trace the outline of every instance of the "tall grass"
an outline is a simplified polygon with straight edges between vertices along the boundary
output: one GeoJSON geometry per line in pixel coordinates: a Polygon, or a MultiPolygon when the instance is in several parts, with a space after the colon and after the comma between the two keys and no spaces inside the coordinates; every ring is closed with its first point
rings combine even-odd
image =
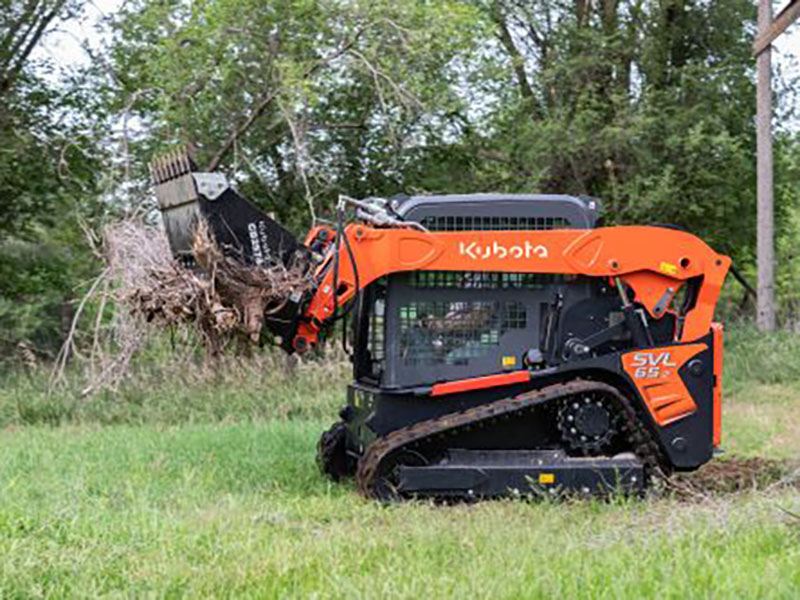
{"type": "Polygon", "coordinates": [[[725,391],[735,395],[754,385],[773,384],[793,385],[800,384],[800,334],[784,331],[766,334],[758,331],[751,324],[739,324],[725,330],[724,378],[725,391]]]}
{"type": "MultiPolygon", "coordinates": [[[[33,424],[95,423],[104,424],[122,424],[239,421],[285,418],[332,419],[345,400],[345,387],[350,375],[350,365],[341,351],[333,346],[325,354],[309,358],[289,358],[278,350],[262,350],[249,357],[227,357],[211,362],[158,348],[139,357],[128,379],[115,391],[104,391],[84,397],[81,392],[86,383],[77,369],[67,374],[67,384],[53,392],[48,391],[48,372],[46,368],[8,372],[0,377],[0,427],[33,424]]],[[[784,332],[761,334],[751,326],[739,325],[726,330],[724,385],[727,397],[746,394],[754,386],[769,385],[800,386],[800,335],[784,332]]]]}
{"type": "Polygon", "coordinates": [[[0,427],[36,424],[58,425],[68,423],[124,424],[238,421],[293,418],[332,419],[345,400],[345,387],[351,368],[340,351],[307,358],[288,357],[280,350],[265,350],[248,357],[227,356],[213,361],[160,353],[140,357],[123,383],[115,390],[104,390],[86,396],[82,392],[86,384],[84,376],[76,368],[66,374],[66,381],[54,390],[49,387],[49,370],[43,367],[6,373],[0,381],[0,427]]]}

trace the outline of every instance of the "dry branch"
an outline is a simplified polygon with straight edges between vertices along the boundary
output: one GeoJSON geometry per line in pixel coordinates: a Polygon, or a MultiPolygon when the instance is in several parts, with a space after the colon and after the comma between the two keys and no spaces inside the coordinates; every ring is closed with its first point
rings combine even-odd
{"type": "Polygon", "coordinates": [[[302,267],[287,268],[280,264],[249,266],[223,254],[203,221],[196,229],[193,241],[193,252],[197,266],[190,269],[173,259],[166,237],[160,228],[149,226],[136,219],[127,219],[107,227],[104,232],[100,254],[106,266],[81,301],[68,337],[59,355],[52,379],[53,385],[63,380],[68,359],[78,352],[79,319],[89,305],[97,307],[84,360],[88,382],[83,391],[84,395],[106,388],[114,389],[127,375],[132,360],[151,338],[166,329],[182,328],[199,341],[210,357],[220,356],[233,340],[259,341],[265,315],[279,311],[292,294],[305,292],[312,284],[310,277],[302,267]]]}

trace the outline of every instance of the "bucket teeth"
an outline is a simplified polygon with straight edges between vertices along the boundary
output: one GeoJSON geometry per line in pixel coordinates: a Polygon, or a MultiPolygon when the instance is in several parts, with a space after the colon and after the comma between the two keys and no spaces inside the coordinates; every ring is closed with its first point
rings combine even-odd
{"type": "Polygon", "coordinates": [[[150,176],[154,184],[161,184],[196,170],[196,166],[194,162],[187,152],[186,148],[182,147],[160,156],[153,159],[149,164],[150,176]]]}

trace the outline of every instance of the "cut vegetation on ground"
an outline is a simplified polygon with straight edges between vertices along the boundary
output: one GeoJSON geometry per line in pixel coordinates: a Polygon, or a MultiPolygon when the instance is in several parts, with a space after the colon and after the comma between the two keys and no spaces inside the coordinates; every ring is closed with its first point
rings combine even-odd
{"type": "Polygon", "coordinates": [[[344,369],[299,365],[292,371],[251,366],[204,380],[187,369],[159,383],[153,369],[117,397],[44,396],[36,380],[5,380],[0,397],[0,597],[124,594],[182,596],[242,594],[263,597],[445,597],[793,597],[800,585],[800,494],[790,481],[795,458],[800,457],[800,374],[768,368],[800,355],[799,343],[788,337],[760,345],[747,330],[730,334],[725,423],[727,458],[741,467],[749,459],[764,460],[776,471],[755,479],[748,472],[734,487],[747,489],[733,493],[709,484],[733,481],[721,462],[699,475],[710,480],[703,495],[603,502],[492,502],[444,507],[421,503],[384,506],[359,498],[351,485],[331,485],[316,472],[313,449],[319,432],[333,420],[344,369]]]}

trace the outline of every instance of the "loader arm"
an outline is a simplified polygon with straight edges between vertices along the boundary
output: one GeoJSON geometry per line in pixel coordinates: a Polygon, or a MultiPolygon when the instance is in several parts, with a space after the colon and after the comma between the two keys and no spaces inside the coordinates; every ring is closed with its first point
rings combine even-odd
{"type": "Polygon", "coordinates": [[[332,319],[337,308],[352,300],[359,291],[381,277],[397,272],[423,270],[448,271],[472,271],[579,275],[620,280],[634,292],[633,300],[642,305],[651,317],[658,319],[668,312],[671,301],[684,285],[692,281],[692,297],[689,301],[678,341],[691,342],[709,333],[716,303],[730,264],[730,258],[717,253],[696,236],[676,229],[646,226],[624,226],[583,230],[567,229],[530,232],[498,231],[428,232],[410,228],[376,228],[361,224],[350,224],[344,230],[344,237],[337,252],[334,246],[317,270],[319,284],[302,317],[292,346],[300,353],[314,346],[321,330],[332,319]]]}

